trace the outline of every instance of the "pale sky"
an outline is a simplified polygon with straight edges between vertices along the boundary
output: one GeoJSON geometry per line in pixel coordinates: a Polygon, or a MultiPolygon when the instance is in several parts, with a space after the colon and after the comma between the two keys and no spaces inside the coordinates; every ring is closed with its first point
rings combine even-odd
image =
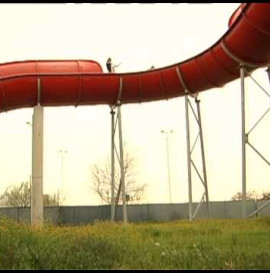
{"type": "MultiPolygon", "coordinates": [[[[116,72],[131,72],[147,70],[153,65],[158,68],[173,64],[194,56],[211,46],[226,32],[230,16],[239,4],[111,4],[0,4],[1,43],[0,63],[24,60],[53,60],[82,59],[95,60],[101,64],[106,74],[106,58],[111,57],[116,64],[122,62],[116,72]]],[[[44,193],[54,193],[61,187],[61,164],[60,149],[68,151],[64,157],[63,173],[65,205],[97,205],[101,202],[92,190],[91,168],[92,164],[103,164],[110,155],[110,108],[105,105],[93,106],[44,108],[44,193]]],[[[165,137],[160,130],[175,130],[170,139],[170,150],[172,197],[173,203],[183,203],[188,201],[185,118],[184,97],[167,101],[122,105],[123,127],[123,137],[128,149],[136,158],[138,180],[149,185],[143,203],[163,203],[169,201],[165,137]]],[[[210,201],[229,200],[237,191],[241,191],[241,128],[240,79],[220,89],[211,89],[200,94],[209,191],[210,201]]],[[[21,109],[0,114],[0,195],[8,186],[29,180],[31,173],[31,127],[25,123],[31,121],[33,109],[21,109]]],[[[270,173],[270,168],[247,147],[248,166],[253,167],[248,170],[247,190],[261,192],[270,190],[268,178],[270,173]]],[[[269,105],[267,97],[248,79],[246,84],[248,97],[247,108],[247,127],[253,124],[269,105]]],[[[250,137],[254,140],[254,146],[264,153],[265,157],[270,160],[268,119],[269,114],[250,137]]],[[[254,72],[254,76],[269,91],[269,83],[264,68],[254,72]]],[[[194,201],[199,201],[202,194],[201,182],[194,175],[193,186],[194,201]]],[[[195,131],[192,136],[197,136],[195,131]]]]}

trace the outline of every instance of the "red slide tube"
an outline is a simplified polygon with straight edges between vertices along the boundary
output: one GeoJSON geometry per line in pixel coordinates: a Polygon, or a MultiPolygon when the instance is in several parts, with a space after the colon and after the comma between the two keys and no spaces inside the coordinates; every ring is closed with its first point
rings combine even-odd
{"type": "Polygon", "coordinates": [[[229,19],[229,29],[216,43],[200,54],[187,60],[164,68],[142,72],[115,74],[104,74],[100,65],[94,61],[79,60],[59,61],[29,61],[0,64],[0,112],[35,106],[38,102],[37,82],[39,77],[42,87],[40,104],[44,106],[53,106],[115,104],[117,100],[121,78],[123,83],[121,103],[137,103],[160,100],[183,96],[186,92],[195,93],[222,86],[240,77],[239,65],[243,64],[249,72],[258,68],[270,66],[270,3],[247,3],[240,6],[229,19]]]}

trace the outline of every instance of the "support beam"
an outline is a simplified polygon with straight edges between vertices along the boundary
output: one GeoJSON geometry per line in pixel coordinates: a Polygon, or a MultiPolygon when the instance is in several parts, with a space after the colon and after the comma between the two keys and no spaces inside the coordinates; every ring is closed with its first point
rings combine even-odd
{"type": "Polygon", "coordinates": [[[270,200],[267,200],[269,201],[265,201],[267,202],[265,203],[260,207],[248,216],[248,218],[250,218],[255,215],[266,207],[270,205],[270,200]]]}
{"type": "Polygon", "coordinates": [[[33,133],[32,134],[32,174],[31,197],[31,224],[35,226],[43,226],[43,108],[40,104],[41,84],[38,78],[38,105],[34,107],[32,126],[33,133]]]}
{"type": "Polygon", "coordinates": [[[122,190],[123,210],[123,223],[127,223],[128,219],[127,218],[126,193],[125,180],[124,157],[123,139],[122,132],[122,127],[121,104],[121,100],[123,88],[123,80],[124,79],[120,78],[119,85],[119,91],[117,99],[115,105],[111,105],[111,123],[112,129],[111,136],[112,134],[111,143],[111,221],[115,220],[119,199],[121,190],[122,190]],[[118,160],[120,167],[121,176],[116,198],[115,197],[115,152],[116,152],[118,160]],[[118,157],[115,141],[115,137],[117,126],[118,124],[119,151],[120,155],[118,157]],[[114,117],[115,113],[114,108],[117,108],[117,115],[116,122],[114,117]]]}
{"type": "Polygon", "coordinates": [[[189,205],[189,220],[191,221],[193,220],[192,197],[192,185],[191,160],[190,140],[190,128],[189,123],[190,125],[189,118],[189,108],[188,93],[186,93],[185,97],[185,101],[186,119],[186,130],[187,148],[187,154],[188,172],[188,187],[189,205]]]}
{"type": "Polygon", "coordinates": [[[247,214],[246,209],[246,142],[247,142],[246,138],[245,119],[245,68],[242,64],[240,67],[241,85],[241,108],[242,128],[242,217],[246,219],[247,214]]]}
{"type": "Polygon", "coordinates": [[[188,171],[189,205],[189,220],[191,221],[195,218],[198,211],[201,206],[201,203],[204,202],[204,197],[206,197],[206,207],[209,219],[211,216],[210,204],[209,199],[207,179],[206,166],[205,154],[203,137],[202,128],[201,116],[200,105],[200,101],[197,97],[197,94],[190,95],[194,98],[197,106],[197,112],[195,111],[189,98],[189,93],[186,92],[185,100],[186,114],[186,124],[187,146],[187,151],[188,171]],[[192,167],[193,167],[204,188],[203,198],[201,200],[195,211],[194,215],[193,212],[192,188],[192,167]],[[199,132],[197,136],[191,149],[190,125],[189,114],[189,106],[191,109],[195,119],[198,126],[199,132]],[[203,175],[200,174],[199,170],[196,165],[192,158],[192,153],[198,140],[200,138],[200,146],[201,156],[203,171],[203,175]]]}
{"type": "Polygon", "coordinates": [[[127,215],[126,198],[125,179],[124,160],[123,144],[122,135],[122,126],[121,109],[121,105],[119,105],[118,108],[118,121],[119,137],[119,141],[120,159],[121,179],[122,192],[123,208],[123,222],[126,223],[127,223],[127,215]]]}
{"type": "MultiPolygon", "coordinates": [[[[192,205],[193,207],[192,194],[192,171],[191,166],[193,166],[197,172],[197,168],[192,160],[191,155],[198,139],[200,137],[201,147],[201,151],[203,170],[204,174],[203,175],[203,180],[198,172],[197,173],[203,184],[205,191],[202,197],[206,196],[207,208],[208,213],[208,217],[211,217],[208,189],[207,183],[206,166],[204,148],[203,136],[202,131],[202,127],[200,111],[200,102],[197,98],[197,94],[191,94],[184,80],[179,67],[177,67],[176,72],[178,76],[180,82],[185,91],[185,100],[186,122],[186,129],[187,149],[187,153],[188,175],[188,183],[189,205],[189,220],[192,221],[196,214],[200,206],[198,206],[193,217],[193,210],[192,205]],[[196,120],[197,124],[199,127],[199,133],[195,140],[191,150],[190,136],[190,132],[189,107],[190,106],[196,120]],[[197,105],[197,116],[188,97],[189,95],[194,98],[197,105]]],[[[200,204],[202,203],[204,198],[202,198],[200,204]]]]}
{"type": "Polygon", "coordinates": [[[196,97],[195,99],[196,105],[197,105],[198,121],[199,131],[201,147],[202,158],[203,172],[204,180],[205,194],[207,206],[208,217],[211,217],[211,213],[210,206],[208,188],[207,178],[206,165],[205,154],[204,147],[203,134],[201,117],[200,104],[200,99],[199,101],[196,97]]]}
{"type": "MultiPolygon", "coordinates": [[[[270,110],[269,107],[264,113],[258,120],[251,128],[246,134],[246,126],[245,121],[246,123],[245,110],[245,76],[249,76],[256,84],[267,96],[269,99],[270,94],[245,70],[245,66],[240,64],[241,87],[241,93],[242,127],[242,217],[244,218],[251,217],[255,215],[270,204],[270,202],[267,202],[252,213],[247,216],[246,199],[246,188],[247,190],[246,182],[247,178],[246,169],[246,146],[248,145],[269,167],[270,165],[270,161],[265,158],[262,153],[257,150],[254,145],[250,143],[249,136],[255,129],[259,123],[263,120],[270,110]]],[[[267,72],[269,81],[270,81],[270,68],[268,67],[266,71],[267,72]]]]}
{"type": "Polygon", "coordinates": [[[114,194],[115,190],[115,155],[114,151],[115,145],[114,146],[115,140],[115,125],[114,127],[115,121],[115,112],[113,107],[111,105],[111,221],[114,221],[115,215],[115,198],[114,194]]]}

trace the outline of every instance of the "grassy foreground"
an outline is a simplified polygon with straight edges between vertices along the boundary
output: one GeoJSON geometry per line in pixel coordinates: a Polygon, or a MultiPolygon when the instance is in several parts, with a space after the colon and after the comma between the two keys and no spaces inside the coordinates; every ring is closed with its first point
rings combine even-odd
{"type": "Polygon", "coordinates": [[[270,269],[270,217],[258,219],[240,220],[197,220],[192,223],[185,221],[178,221],[167,223],[112,224],[108,222],[98,222],[92,225],[77,227],[60,227],[46,226],[42,228],[32,228],[26,224],[18,223],[0,217],[0,269],[270,269]]]}

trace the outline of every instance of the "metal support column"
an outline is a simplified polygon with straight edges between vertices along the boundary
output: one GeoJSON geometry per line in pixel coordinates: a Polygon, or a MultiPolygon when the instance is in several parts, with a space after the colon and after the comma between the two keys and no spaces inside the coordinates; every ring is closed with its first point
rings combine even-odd
{"type": "Polygon", "coordinates": [[[245,121],[245,68],[242,64],[241,66],[240,64],[241,87],[241,107],[242,127],[242,217],[246,219],[246,140],[245,121]]]}
{"type": "Polygon", "coordinates": [[[188,175],[188,180],[189,202],[189,220],[191,221],[195,218],[198,211],[202,202],[204,201],[204,197],[206,196],[207,208],[208,213],[208,217],[210,217],[210,207],[207,182],[206,167],[204,148],[201,119],[200,110],[199,100],[197,98],[197,94],[195,95],[190,93],[188,88],[185,82],[179,67],[177,67],[176,72],[178,76],[180,82],[185,91],[185,100],[186,122],[186,127],[187,149],[187,153],[188,175]],[[192,173],[191,166],[193,166],[197,174],[203,185],[205,190],[201,199],[193,215],[193,211],[192,204],[193,206],[192,197],[192,173]],[[191,157],[194,148],[199,137],[201,142],[201,151],[203,170],[204,174],[202,178],[194,162],[191,157]],[[190,131],[189,108],[189,105],[199,126],[199,133],[191,149],[190,131]],[[189,95],[195,98],[195,102],[197,103],[197,116],[189,99],[189,95]]]}
{"type": "Polygon", "coordinates": [[[207,178],[206,167],[205,154],[203,138],[201,118],[200,104],[200,100],[198,100],[197,95],[192,94],[190,96],[194,98],[197,106],[197,114],[195,111],[188,97],[190,95],[187,92],[185,97],[186,117],[186,123],[187,145],[187,150],[188,170],[188,174],[189,196],[189,220],[191,221],[195,218],[198,211],[201,205],[204,201],[205,196],[206,198],[206,205],[208,217],[211,217],[209,197],[208,191],[207,178]],[[193,214],[192,190],[192,170],[191,166],[193,167],[204,188],[204,191],[201,199],[193,214]],[[203,177],[201,176],[199,171],[195,163],[192,158],[192,153],[198,140],[199,138],[202,145],[200,145],[202,165],[203,171],[203,177]],[[198,126],[199,132],[194,142],[194,143],[191,149],[190,125],[189,112],[189,107],[190,107],[194,116],[198,126]]]}
{"type": "MultiPolygon", "coordinates": [[[[268,99],[270,98],[270,94],[248,73],[243,65],[240,65],[241,85],[241,91],[242,123],[242,217],[244,218],[251,217],[255,215],[260,211],[270,204],[270,202],[267,202],[249,215],[247,215],[246,200],[246,188],[247,190],[246,181],[247,177],[246,172],[246,144],[270,167],[270,162],[263,156],[261,152],[256,149],[249,139],[249,136],[251,133],[265,117],[270,111],[270,107],[264,112],[258,120],[251,128],[247,133],[245,124],[246,120],[245,113],[245,76],[249,76],[250,79],[253,80],[256,85],[267,95],[268,99]]],[[[268,76],[270,82],[270,71],[269,66],[266,71],[268,76]]]]}
{"type": "Polygon", "coordinates": [[[123,147],[122,132],[122,128],[121,109],[121,105],[119,105],[118,108],[118,121],[119,137],[119,141],[120,159],[121,177],[122,194],[123,206],[123,222],[126,223],[127,223],[127,214],[126,199],[125,180],[124,160],[123,147]]]}
{"type": "Polygon", "coordinates": [[[196,96],[195,101],[197,106],[198,120],[200,122],[198,122],[200,138],[201,148],[202,158],[203,172],[204,180],[205,194],[207,206],[208,217],[211,217],[210,203],[209,201],[208,184],[207,179],[206,164],[204,147],[203,134],[201,116],[200,105],[200,101],[196,96]]]}
{"type": "Polygon", "coordinates": [[[127,218],[126,195],[125,180],[124,157],[123,139],[122,132],[122,127],[121,104],[121,99],[123,87],[123,79],[120,77],[119,92],[117,100],[116,105],[111,106],[111,112],[112,116],[111,120],[112,124],[111,155],[111,221],[114,221],[116,216],[117,208],[119,200],[121,190],[122,190],[123,210],[123,223],[127,223],[128,219],[127,218]],[[120,167],[120,174],[121,172],[120,179],[119,187],[118,189],[116,199],[115,196],[115,151],[117,156],[120,167]],[[118,155],[115,142],[115,137],[117,124],[118,124],[119,144],[119,151],[120,155],[118,155]],[[117,108],[117,115],[116,122],[114,117],[115,113],[114,108],[117,108]]]}
{"type": "Polygon", "coordinates": [[[40,104],[41,92],[41,82],[38,78],[38,105],[34,107],[32,126],[33,133],[32,134],[32,174],[31,197],[31,224],[35,226],[43,226],[43,108],[40,104]]]}
{"type": "Polygon", "coordinates": [[[188,186],[189,204],[189,220],[192,221],[193,219],[192,200],[192,183],[191,164],[191,158],[190,139],[190,128],[189,123],[190,125],[189,118],[189,113],[188,98],[188,94],[186,91],[185,100],[186,119],[186,130],[187,148],[187,154],[188,172],[188,186]]]}
{"type": "Polygon", "coordinates": [[[115,145],[115,126],[114,128],[115,120],[115,112],[113,106],[111,106],[111,132],[112,130],[111,139],[111,221],[114,221],[115,215],[115,198],[114,194],[115,190],[115,159],[114,155],[115,155],[114,151],[115,145]]]}

